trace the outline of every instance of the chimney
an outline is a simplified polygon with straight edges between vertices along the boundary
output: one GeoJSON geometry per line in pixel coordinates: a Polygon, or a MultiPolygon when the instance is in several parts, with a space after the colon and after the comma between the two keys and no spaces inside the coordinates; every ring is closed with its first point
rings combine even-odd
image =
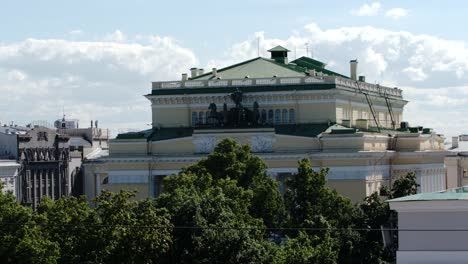
{"type": "Polygon", "coordinates": [[[190,69],[191,73],[191,78],[193,78],[197,77],[198,73],[198,69],[194,67],[195,68],[192,68],[190,69]]]}
{"type": "Polygon", "coordinates": [[[183,73],[182,76],[182,82],[183,82],[187,81],[188,76],[187,73],[183,73]]]}
{"type": "Polygon", "coordinates": [[[346,127],[351,127],[351,120],[347,119],[343,119],[342,121],[342,125],[346,127]]]}
{"type": "Polygon", "coordinates": [[[350,63],[350,78],[353,80],[357,80],[357,70],[358,62],[356,58],[355,60],[351,60],[350,63]]]}
{"type": "Polygon", "coordinates": [[[212,68],[212,76],[215,77],[217,76],[217,69],[216,68],[212,68]]]}
{"type": "Polygon", "coordinates": [[[365,80],[365,76],[359,76],[359,81],[361,82],[365,82],[366,78],[365,80]]]}
{"type": "Polygon", "coordinates": [[[198,74],[199,76],[204,74],[204,69],[200,69],[202,68],[198,69],[198,74]]]}
{"type": "Polygon", "coordinates": [[[452,137],[452,148],[458,148],[459,144],[459,140],[458,136],[454,136],[456,137],[452,137]]]}
{"type": "Polygon", "coordinates": [[[369,123],[367,119],[357,119],[356,122],[356,128],[362,129],[366,129],[366,131],[369,127],[369,123]]]}

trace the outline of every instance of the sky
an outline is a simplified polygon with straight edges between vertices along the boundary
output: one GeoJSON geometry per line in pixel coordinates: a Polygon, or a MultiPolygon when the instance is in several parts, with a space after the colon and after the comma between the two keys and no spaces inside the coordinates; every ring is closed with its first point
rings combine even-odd
{"type": "Polygon", "coordinates": [[[150,102],[142,96],[151,92],[151,81],[176,80],[191,67],[219,68],[261,55],[267,57],[267,50],[276,45],[282,45],[290,49],[292,58],[306,55],[306,43],[309,47],[309,55],[328,64],[326,68],[349,75],[349,59],[359,59],[359,75],[365,75],[368,82],[401,88],[408,103],[403,116],[410,124],[434,128],[436,132],[450,137],[468,132],[468,70],[468,36],[466,32],[468,4],[463,1],[335,1],[270,0],[230,1],[117,1],[51,1],[3,1],[0,14],[0,123],[14,122],[21,125],[44,119],[51,123],[65,113],[67,117],[79,119],[81,126],[87,126],[91,120],[98,120],[101,127],[111,128],[114,134],[124,131],[149,128],[151,121],[150,102]]]}

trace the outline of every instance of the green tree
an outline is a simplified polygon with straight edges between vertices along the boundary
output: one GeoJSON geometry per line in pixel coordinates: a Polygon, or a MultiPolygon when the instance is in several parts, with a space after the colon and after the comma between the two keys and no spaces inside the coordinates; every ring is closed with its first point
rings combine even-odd
{"type": "Polygon", "coordinates": [[[107,263],[156,263],[169,249],[172,242],[171,232],[173,227],[170,221],[170,217],[166,209],[158,209],[152,201],[148,200],[137,201],[131,199],[135,196],[135,192],[125,191],[121,191],[116,194],[109,192],[104,192],[95,200],[99,203],[96,209],[96,213],[99,219],[100,227],[98,234],[100,238],[98,247],[100,255],[98,262],[107,263]]]}
{"type": "Polygon", "coordinates": [[[56,263],[59,256],[59,249],[58,244],[48,240],[46,235],[37,221],[31,208],[20,205],[16,200],[14,196],[9,193],[5,194],[1,191],[2,187],[0,184],[0,263],[56,263]]]}
{"type": "Polygon", "coordinates": [[[263,160],[251,153],[251,149],[249,145],[245,145],[241,146],[233,140],[228,138],[220,142],[215,148],[213,152],[206,158],[201,160],[197,163],[183,170],[183,172],[198,175],[209,174],[213,180],[226,179],[233,179],[237,181],[238,186],[248,190],[252,190],[253,194],[252,200],[249,208],[250,214],[254,217],[263,219],[264,223],[267,227],[277,227],[284,214],[284,203],[279,188],[279,183],[266,174],[267,166],[263,160]]]}
{"type": "Polygon", "coordinates": [[[96,263],[100,258],[99,246],[101,238],[99,235],[99,222],[94,210],[89,207],[89,203],[83,198],[62,198],[55,201],[45,196],[37,210],[37,218],[48,237],[48,239],[57,243],[60,247],[60,256],[58,260],[59,263],[96,263]]]}
{"type": "Polygon", "coordinates": [[[388,196],[392,199],[406,196],[415,194],[417,193],[417,189],[419,186],[416,179],[416,174],[413,172],[409,172],[406,176],[398,179],[393,182],[390,195],[388,196]]]}
{"type": "Polygon", "coordinates": [[[319,237],[314,235],[310,235],[306,232],[301,231],[296,238],[288,239],[285,245],[284,245],[278,250],[274,260],[274,264],[288,264],[292,263],[301,264],[311,263],[332,264],[337,263],[338,259],[336,248],[336,243],[327,230],[324,237],[319,237]]]}
{"type": "MultiPolygon", "coordinates": [[[[317,172],[310,167],[310,163],[308,159],[304,159],[299,162],[298,173],[289,179],[286,183],[285,204],[288,217],[285,227],[323,228],[321,221],[313,220],[323,218],[329,225],[329,227],[334,229],[330,236],[339,244],[338,253],[338,261],[341,263],[347,263],[352,262],[359,256],[359,252],[355,250],[360,238],[359,233],[353,230],[360,216],[359,211],[351,202],[350,200],[338,194],[335,190],[331,190],[325,186],[328,169],[322,169],[317,172]]],[[[293,238],[298,234],[290,233],[293,238]]],[[[320,237],[320,230],[315,233],[320,237]]]]}
{"type": "Polygon", "coordinates": [[[47,198],[43,199],[35,217],[40,224],[48,240],[60,246],[58,263],[155,263],[169,248],[172,240],[171,235],[172,227],[167,210],[156,208],[153,202],[149,200],[136,201],[132,199],[136,192],[122,191],[118,193],[105,192],[96,199],[100,205],[95,209],[91,209],[84,198],[64,198],[54,201],[47,198]]]}
{"type": "Polygon", "coordinates": [[[177,228],[174,232],[174,242],[171,252],[164,260],[169,263],[271,263],[274,249],[273,245],[263,239],[264,235],[262,220],[255,218],[249,214],[249,209],[253,196],[253,192],[238,186],[237,181],[229,178],[223,178],[213,179],[209,173],[197,174],[186,172],[166,177],[164,181],[165,187],[165,192],[157,198],[158,207],[167,208],[172,216],[172,221],[177,228]]]}
{"type": "Polygon", "coordinates": [[[396,180],[389,190],[386,186],[381,188],[380,193],[376,192],[365,198],[363,203],[359,205],[363,215],[361,222],[363,228],[374,229],[361,232],[362,238],[361,248],[363,253],[362,258],[363,262],[380,263],[384,263],[394,261],[397,248],[397,240],[398,242],[397,232],[393,232],[393,245],[386,248],[383,243],[382,233],[378,230],[383,226],[387,228],[397,228],[397,214],[393,211],[391,211],[389,205],[381,196],[386,196],[391,199],[416,194],[419,185],[416,180],[416,176],[414,172],[409,172],[407,175],[396,180]]]}

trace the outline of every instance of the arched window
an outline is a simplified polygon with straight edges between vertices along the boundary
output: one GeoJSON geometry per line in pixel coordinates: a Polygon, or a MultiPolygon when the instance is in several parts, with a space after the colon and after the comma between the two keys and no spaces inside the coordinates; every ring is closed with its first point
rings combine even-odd
{"type": "Polygon", "coordinates": [[[268,112],[268,122],[269,124],[273,124],[274,118],[274,112],[271,108],[268,112]]]}
{"type": "Polygon", "coordinates": [[[294,109],[290,109],[289,112],[289,123],[291,124],[295,124],[295,113],[294,109]]]}
{"type": "Polygon", "coordinates": [[[260,123],[264,124],[265,123],[267,122],[267,113],[265,109],[263,109],[261,113],[261,119],[260,123]]]}
{"type": "Polygon", "coordinates": [[[199,112],[199,119],[198,117],[199,121],[199,124],[204,124],[205,122],[205,113],[203,112],[199,112]]]}
{"type": "Polygon", "coordinates": [[[288,110],[284,109],[282,111],[282,124],[288,124],[288,110]]]}
{"type": "Polygon", "coordinates": [[[275,112],[275,124],[280,124],[281,122],[281,111],[280,109],[276,109],[275,112]]]}
{"type": "Polygon", "coordinates": [[[198,116],[197,112],[192,112],[192,126],[196,126],[198,123],[198,116]]]}

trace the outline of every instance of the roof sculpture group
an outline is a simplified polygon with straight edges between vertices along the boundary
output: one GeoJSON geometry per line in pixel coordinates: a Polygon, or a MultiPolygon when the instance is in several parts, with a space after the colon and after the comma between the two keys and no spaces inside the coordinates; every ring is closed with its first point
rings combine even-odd
{"type": "Polygon", "coordinates": [[[224,103],[222,111],[218,112],[217,107],[215,103],[210,103],[208,109],[210,110],[207,118],[207,122],[208,126],[215,127],[251,127],[259,125],[260,118],[259,105],[256,101],[253,104],[253,111],[243,106],[242,102],[243,98],[243,93],[237,88],[234,92],[230,94],[231,100],[235,103],[235,107],[228,110],[227,104],[224,103]]]}

